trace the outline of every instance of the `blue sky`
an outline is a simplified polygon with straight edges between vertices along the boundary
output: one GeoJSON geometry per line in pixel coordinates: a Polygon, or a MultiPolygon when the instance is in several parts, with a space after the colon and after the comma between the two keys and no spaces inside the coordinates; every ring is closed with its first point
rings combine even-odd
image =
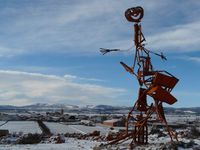
{"type": "Polygon", "coordinates": [[[178,77],[180,80],[172,93],[177,97],[178,101],[173,107],[191,107],[199,106],[200,89],[199,85],[200,65],[200,18],[198,17],[200,12],[200,2],[196,0],[185,1],[163,0],[129,0],[125,1],[103,0],[58,0],[47,0],[49,1],[39,0],[9,0],[11,1],[0,0],[0,104],[23,105],[35,103],[60,103],[82,105],[93,104],[123,105],[127,106],[132,105],[136,99],[138,91],[138,84],[135,78],[124,71],[118,62],[123,61],[129,65],[133,62],[133,49],[125,53],[114,53],[102,56],[99,51],[99,47],[129,49],[133,44],[133,24],[127,22],[124,16],[124,11],[128,8],[141,5],[145,11],[144,18],[142,24],[147,43],[146,47],[157,52],[163,51],[169,61],[163,61],[158,58],[153,56],[153,62],[156,69],[166,70],[178,77]]]}

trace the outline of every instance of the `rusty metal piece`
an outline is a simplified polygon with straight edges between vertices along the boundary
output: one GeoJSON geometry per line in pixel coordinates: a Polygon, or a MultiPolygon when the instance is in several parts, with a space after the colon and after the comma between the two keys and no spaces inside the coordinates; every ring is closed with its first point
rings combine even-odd
{"type": "Polygon", "coordinates": [[[135,126],[134,134],[135,134],[134,142],[137,144],[147,144],[148,142],[148,132],[147,121],[143,122],[143,120],[146,118],[142,115],[144,114],[141,114],[137,116],[138,121],[137,122],[135,126]]]}
{"type": "Polygon", "coordinates": [[[165,90],[160,86],[156,86],[152,88],[147,92],[148,95],[154,98],[154,100],[155,100],[159,101],[164,102],[171,105],[175,103],[177,101],[175,97],[172,96],[169,92],[165,90]]]}
{"type": "Polygon", "coordinates": [[[145,93],[146,89],[142,88],[140,88],[139,91],[139,97],[138,95],[139,99],[137,102],[136,109],[136,110],[141,111],[145,111],[146,112],[148,108],[146,107],[148,106],[147,103],[147,94],[145,93]]]}
{"type": "Polygon", "coordinates": [[[124,67],[124,68],[126,71],[132,74],[134,74],[134,73],[133,69],[124,63],[122,62],[119,63],[124,67]]]}
{"type": "Polygon", "coordinates": [[[169,88],[171,90],[173,89],[179,80],[176,78],[172,76],[166,75],[159,72],[156,72],[155,75],[155,77],[152,84],[155,85],[164,86],[162,87],[169,88]]]}

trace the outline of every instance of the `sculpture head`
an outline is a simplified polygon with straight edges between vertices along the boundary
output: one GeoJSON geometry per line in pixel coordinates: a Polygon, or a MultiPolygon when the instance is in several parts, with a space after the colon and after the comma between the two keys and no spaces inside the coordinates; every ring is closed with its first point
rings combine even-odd
{"type": "Polygon", "coordinates": [[[133,22],[140,22],[144,15],[144,11],[142,7],[138,6],[137,7],[133,7],[126,10],[125,12],[125,16],[128,21],[133,22]]]}

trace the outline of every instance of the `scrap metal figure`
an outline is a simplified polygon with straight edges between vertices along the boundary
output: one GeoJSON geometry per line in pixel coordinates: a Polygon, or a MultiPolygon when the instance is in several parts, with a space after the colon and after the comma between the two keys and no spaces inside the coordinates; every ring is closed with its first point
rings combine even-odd
{"type": "MultiPolygon", "coordinates": [[[[144,42],[145,38],[142,32],[141,21],[144,15],[143,7],[134,7],[126,10],[125,15],[126,19],[130,22],[134,22],[134,33],[135,31],[134,37],[135,51],[134,62],[132,67],[130,67],[123,62],[120,62],[123,67],[124,67],[126,71],[136,76],[140,87],[138,94],[138,98],[129,113],[127,118],[126,127],[126,132],[119,136],[115,139],[109,142],[108,144],[115,144],[119,142],[122,142],[126,140],[132,139],[130,146],[132,146],[135,144],[144,144],[148,143],[148,130],[147,123],[151,121],[152,114],[156,114],[157,118],[157,121],[163,123],[167,130],[171,140],[176,139],[177,141],[177,136],[169,127],[166,120],[164,113],[163,107],[163,103],[166,103],[170,105],[174,104],[178,100],[170,93],[175,86],[179,80],[174,76],[166,71],[155,70],[151,62],[151,58],[150,54],[154,54],[160,57],[164,60],[167,60],[163,53],[160,54],[150,51],[143,46],[145,46],[144,42]],[[147,99],[148,95],[153,98],[153,102],[148,106],[147,99]]],[[[119,49],[115,49],[114,51],[119,51],[119,49]]],[[[109,53],[109,50],[105,51],[109,53]]]]}

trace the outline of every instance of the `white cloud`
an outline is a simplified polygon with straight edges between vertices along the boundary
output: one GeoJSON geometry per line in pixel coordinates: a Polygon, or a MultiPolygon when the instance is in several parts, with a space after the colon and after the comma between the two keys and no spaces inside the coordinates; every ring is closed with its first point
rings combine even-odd
{"type": "Polygon", "coordinates": [[[200,57],[188,57],[187,59],[195,62],[200,63],[200,57]]]}
{"type": "Polygon", "coordinates": [[[86,51],[90,52],[94,50],[85,48],[87,46],[97,43],[98,39],[108,34],[104,31],[100,29],[104,28],[100,17],[111,13],[116,10],[108,8],[107,3],[109,2],[104,2],[103,5],[97,1],[87,2],[81,2],[73,4],[73,2],[70,3],[63,1],[60,3],[53,1],[44,3],[39,4],[38,2],[38,7],[36,8],[30,3],[25,4],[23,9],[20,9],[14,5],[10,7],[14,7],[7,10],[7,7],[3,8],[0,17],[3,20],[9,17],[10,19],[6,20],[5,25],[0,26],[2,30],[1,31],[5,33],[4,38],[0,39],[0,52],[3,55],[7,55],[11,53],[15,55],[26,53],[30,53],[46,51],[55,51],[60,52],[73,53],[80,52],[79,48],[82,48],[82,51],[86,51]],[[98,17],[100,19],[98,22],[98,17]]]}
{"type": "MultiPolygon", "coordinates": [[[[52,75],[48,75],[36,73],[32,73],[15,71],[4,70],[0,70],[0,96],[1,104],[5,104],[24,105],[28,104],[41,102],[46,103],[70,103],[82,105],[89,104],[110,104],[114,103],[114,100],[120,100],[120,98],[126,94],[126,90],[118,88],[112,88],[94,84],[82,83],[77,83],[73,80],[66,79],[67,74],[63,77],[52,75]]],[[[69,78],[74,76],[68,75],[69,78]]]]}
{"type": "Polygon", "coordinates": [[[67,74],[63,76],[65,77],[64,78],[68,80],[80,80],[87,81],[100,82],[105,82],[105,80],[98,79],[94,78],[87,78],[79,77],[72,75],[67,74]]]}
{"type": "Polygon", "coordinates": [[[84,52],[93,53],[97,52],[99,47],[105,47],[128,48],[133,37],[132,28],[132,24],[127,22],[124,16],[124,12],[127,8],[139,5],[143,6],[145,9],[144,29],[145,33],[151,31],[148,40],[150,47],[157,48],[175,49],[176,48],[186,51],[190,45],[192,50],[197,48],[197,42],[200,40],[197,37],[199,29],[199,22],[189,25],[182,25],[189,20],[193,22],[198,20],[193,18],[198,14],[199,10],[193,7],[200,5],[195,1],[190,2],[185,1],[177,6],[177,2],[171,0],[167,2],[163,0],[157,3],[157,0],[145,1],[129,1],[125,2],[109,0],[98,1],[100,0],[70,1],[60,0],[59,2],[51,0],[49,1],[40,1],[29,3],[23,2],[23,6],[21,3],[14,3],[10,2],[7,6],[2,5],[0,17],[3,23],[0,26],[0,30],[1,34],[0,39],[0,55],[4,56],[13,55],[18,55],[26,53],[48,52],[60,52],[83,55],[84,52]],[[183,24],[174,28],[169,22],[174,23],[183,24]],[[163,28],[166,29],[165,26],[167,26],[168,31],[161,33],[163,28]],[[184,16],[181,18],[176,18],[178,13],[184,16]],[[191,39],[191,34],[195,33],[193,41],[191,39]],[[152,37],[151,38],[152,33],[157,33],[160,32],[152,37]],[[177,9],[173,9],[175,5],[177,9]],[[178,21],[181,19],[185,21],[178,21]],[[196,24],[196,27],[192,26],[196,24]]]}
{"type": "Polygon", "coordinates": [[[192,61],[193,62],[200,63],[200,57],[196,56],[177,56],[179,57],[175,57],[175,58],[187,61],[192,61]]]}
{"type": "Polygon", "coordinates": [[[198,22],[193,22],[188,24],[175,26],[169,29],[169,30],[162,33],[158,33],[154,35],[147,38],[148,39],[149,47],[151,47],[157,49],[163,49],[168,51],[181,52],[199,51],[200,49],[200,36],[199,38],[200,32],[200,21],[196,21],[198,22]]]}

